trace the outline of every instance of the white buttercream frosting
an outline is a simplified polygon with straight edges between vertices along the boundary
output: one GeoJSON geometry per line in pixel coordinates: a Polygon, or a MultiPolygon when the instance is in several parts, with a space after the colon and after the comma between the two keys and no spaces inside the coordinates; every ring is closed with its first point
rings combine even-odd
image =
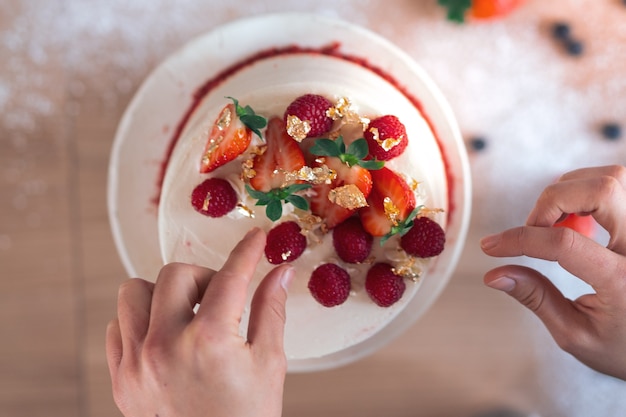
{"type": "MultiPolygon", "coordinates": [[[[396,115],[406,126],[409,144],[403,155],[388,162],[386,166],[418,182],[417,203],[448,210],[448,195],[445,165],[435,138],[426,121],[412,103],[392,84],[360,65],[333,57],[296,54],[265,59],[242,69],[227,79],[207,95],[195,110],[183,131],[171,157],[164,179],[159,210],[159,237],[164,262],[186,262],[219,269],[237,242],[255,225],[269,231],[273,223],[266,218],[263,207],[256,207],[246,193],[239,177],[242,157],[208,174],[199,174],[199,163],[209,130],[218,113],[228,101],[225,96],[235,97],[244,105],[250,105],[259,114],[266,116],[282,116],[285,108],[294,98],[307,93],[320,94],[332,100],[348,96],[359,114],[371,118],[387,114],[396,115]],[[243,204],[254,211],[253,219],[246,210],[236,209],[224,217],[217,219],[204,216],[195,211],[190,202],[192,189],[206,178],[212,176],[225,178],[235,187],[243,204]]],[[[289,290],[285,336],[285,348],[288,359],[302,359],[322,357],[361,343],[383,328],[403,310],[419,289],[420,283],[407,280],[407,289],[401,300],[389,308],[379,307],[370,300],[364,288],[365,273],[370,266],[345,264],[338,259],[332,246],[332,232],[324,236],[321,243],[310,242],[304,254],[294,262],[296,276],[289,290]],[[306,287],[311,273],[318,265],[329,261],[338,263],[348,271],[352,278],[352,293],[344,304],[331,308],[323,307],[314,300],[306,287]]],[[[397,238],[392,238],[383,248],[375,240],[372,254],[380,261],[396,261],[403,256],[396,251],[397,238]]],[[[274,266],[263,259],[259,265],[249,292],[249,300],[258,283],[274,266]]],[[[246,308],[241,325],[243,335],[247,327],[248,313],[246,308]]],[[[445,229],[446,217],[445,213],[436,215],[436,219],[445,229]]],[[[282,209],[286,219],[293,218],[289,204],[282,209]]],[[[424,274],[428,274],[428,263],[423,261],[424,274]]]]}

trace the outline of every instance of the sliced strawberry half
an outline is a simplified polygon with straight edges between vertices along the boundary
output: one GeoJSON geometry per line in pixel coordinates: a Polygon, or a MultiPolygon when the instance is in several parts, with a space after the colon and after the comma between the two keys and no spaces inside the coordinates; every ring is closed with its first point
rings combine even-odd
{"type": "Polygon", "coordinates": [[[305,164],[304,155],[297,142],[287,134],[285,123],[281,118],[276,117],[269,120],[265,136],[267,147],[263,154],[255,156],[252,168],[255,172],[255,176],[250,179],[250,184],[255,190],[265,192],[285,186],[285,173],[300,170],[305,164]]]}
{"type": "Polygon", "coordinates": [[[200,169],[200,173],[208,173],[233,160],[247,149],[251,141],[252,133],[250,129],[243,124],[237,115],[235,104],[232,103],[227,105],[221,110],[212,127],[201,158],[200,169]]]}
{"type": "Polygon", "coordinates": [[[404,179],[398,174],[390,169],[384,167],[376,171],[371,171],[373,186],[372,190],[367,199],[368,206],[360,209],[359,213],[363,226],[366,231],[374,236],[383,236],[389,233],[394,224],[389,214],[385,209],[385,198],[390,198],[389,204],[396,210],[396,221],[400,222],[408,216],[416,206],[415,195],[404,179]]]}
{"type": "Polygon", "coordinates": [[[334,157],[326,157],[324,163],[338,174],[331,184],[318,184],[313,186],[314,195],[310,200],[310,206],[312,213],[322,218],[328,228],[331,229],[341,223],[353,214],[357,209],[346,208],[332,202],[329,198],[329,193],[336,188],[351,184],[355,185],[361,192],[366,199],[372,190],[372,175],[370,171],[358,165],[349,166],[338,158],[334,157]]]}

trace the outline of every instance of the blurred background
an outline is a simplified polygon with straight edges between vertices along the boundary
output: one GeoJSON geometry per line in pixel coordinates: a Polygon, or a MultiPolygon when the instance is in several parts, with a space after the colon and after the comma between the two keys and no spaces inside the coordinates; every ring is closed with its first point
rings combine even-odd
{"type": "MultiPolygon", "coordinates": [[[[543,416],[581,417],[626,415],[626,383],[591,371],[557,348],[536,318],[508,297],[482,286],[482,273],[500,261],[483,257],[476,243],[480,236],[522,223],[542,188],[566,171],[583,166],[626,163],[626,146],[619,130],[626,125],[626,6],[622,0],[528,0],[508,16],[486,21],[450,22],[436,0],[253,1],[75,0],[0,0],[0,335],[0,416],[119,417],[112,399],[104,351],[104,327],[114,315],[118,285],[127,277],[113,242],[108,221],[106,197],[108,159],[118,123],[134,93],[157,64],[194,37],[232,19],[278,11],[304,11],[340,18],[380,33],[411,55],[435,80],[455,111],[469,151],[474,193],[472,223],[466,249],[455,275],[439,300],[407,333],[370,357],[337,370],[287,376],[284,416],[347,416],[434,417],[471,416],[488,409],[507,408],[543,416]],[[554,22],[566,22],[578,46],[566,45],[553,34],[554,22]]],[[[572,298],[589,289],[551,263],[521,259],[549,276],[572,298]]]]}

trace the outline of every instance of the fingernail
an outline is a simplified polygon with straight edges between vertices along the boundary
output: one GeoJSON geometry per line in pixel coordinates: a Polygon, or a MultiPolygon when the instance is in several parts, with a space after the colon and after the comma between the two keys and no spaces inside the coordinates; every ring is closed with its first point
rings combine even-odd
{"type": "Polygon", "coordinates": [[[253,227],[253,228],[249,230],[246,234],[243,239],[248,239],[250,238],[259,232],[261,230],[257,227],[253,227]]]}
{"type": "Polygon", "coordinates": [[[499,243],[501,239],[501,234],[499,233],[487,236],[481,239],[480,242],[481,248],[484,250],[489,250],[497,246],[499,243]]]}
{"type": "Polygon", "coordinates": [[[295,271],[293,267],[291,266],[286,266],[283,270],[282,275],[280,279],[280,284],[286,292],[288,289],[295,275],[295,271]]]}
{"type": "Polygon", "coordinates": [[[516,287],[516,282],[514,279],[504,276],[491,281],[485,284],[490,287],[501,291],[508,292],[512,291],[516,287]]]}

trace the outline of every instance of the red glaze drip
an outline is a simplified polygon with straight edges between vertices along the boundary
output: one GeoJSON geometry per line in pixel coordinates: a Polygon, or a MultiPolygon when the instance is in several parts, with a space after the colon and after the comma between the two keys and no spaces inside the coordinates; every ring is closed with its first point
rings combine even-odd
{"type": "Polygon", "coordinates": [[[203,98],[228,78],[244,68],[258,61],[283,55],[302,54],[323,55],[337,58],[348,61],[361,66],[373,72],[391,84],[407,98],[423,116],[437,141],[444,163],[448,185],[448,221],[451,221],[451,214],[455,208],[453,197],[453,185],[449,162],[444,147],[432,121],[425,111],[421,102],[393,77],[382,69],[372,64],[366,59],[340,52],[340,42],[335,42],[320,48],[303,47],[294,45],[278,48],[272,48],[259,52],[225,69],[203,84],[193,95],[191,104],[178,124],[171,139],[161,166],[157,182],[157,193],[152,201],[155,205],[159,203],[162,185],[166,169],[175,146],[187,122],[203,98]]]}

